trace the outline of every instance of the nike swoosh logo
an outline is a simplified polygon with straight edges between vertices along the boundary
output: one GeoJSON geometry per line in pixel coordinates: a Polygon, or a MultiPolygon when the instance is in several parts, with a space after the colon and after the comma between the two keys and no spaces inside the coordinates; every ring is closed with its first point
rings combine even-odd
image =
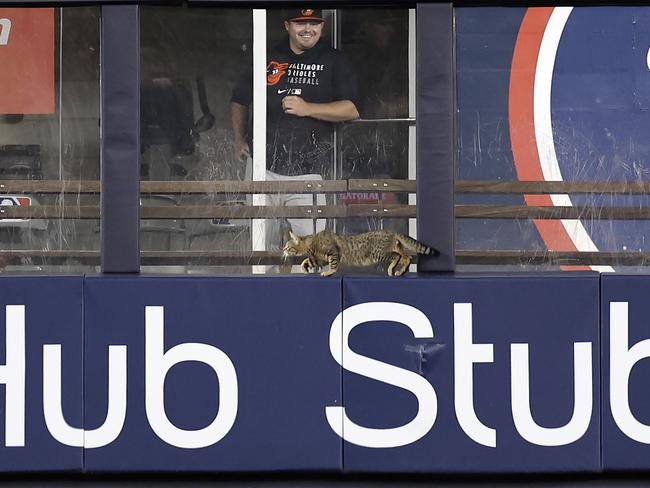
{"type": "Polygon", "coordinates": [[[282,94],[288,91],[288,89],[281,89],[283,90],[278,90],[277,94],[278,92],[278,94],[282,94]]]}

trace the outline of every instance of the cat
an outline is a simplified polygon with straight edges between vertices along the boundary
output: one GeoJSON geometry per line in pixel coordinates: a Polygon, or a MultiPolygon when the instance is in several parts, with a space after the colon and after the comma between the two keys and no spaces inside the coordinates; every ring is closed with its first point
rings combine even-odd
{"type": "Polygon", "coordinates": [[[335,273],[340,265],[355,266],[367,266],[388,263],[387,271],[389,276],[401,276],[407,271],[412,259],[407,251],[427,255],[439,255],[439,251],[410,237],[391,230],[378,230],[356,235],[339,235],[329,230],[325,230],[313,235],[299,236],[290,231],[290,238],[283,248],[283,254],[285,258],[291,256],[306,256],[301,265],[301,270],[305,273],[309,273],[312,268],[318,270],[329,264],[329,270],[320,272],[321,276],[329,276],[335,273]]]}

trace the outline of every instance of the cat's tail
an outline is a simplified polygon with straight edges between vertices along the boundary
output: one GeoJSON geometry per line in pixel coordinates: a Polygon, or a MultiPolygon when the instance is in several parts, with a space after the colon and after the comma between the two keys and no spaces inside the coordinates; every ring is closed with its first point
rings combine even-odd
{"type": "Polygon", "coordinates": [[[398,239],[401,245],[406,249],[415,253],[420,254],[426,255],[437,256],[441,253],[436,249],[412,238],[409,236],[401,234],[398,234],[398,239]]]}

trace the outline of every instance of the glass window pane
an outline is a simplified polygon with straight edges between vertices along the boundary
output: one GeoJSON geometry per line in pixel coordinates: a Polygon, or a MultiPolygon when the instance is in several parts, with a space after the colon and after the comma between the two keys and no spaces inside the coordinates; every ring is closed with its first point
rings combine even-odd
{"type": "Polygon", "coordinates": [[[2,89],[0,96],[0,174],[1,185],[0,206],[4,206],[0,222],[0,251],[2,271],[29,271],[64,272],[93,270],[99,263],[99,7],[69,8],[0,8],[0,23],[5,43],[0,41],[0,54],[3,60],[2,89]]]}
{"type": "Polygon", "coordinates": [[[414,17],[408,9],[353,9],[305,11],[158,7],[144,6],[141,18],[141,53],[142,201],[141,242],[143,271],[188,273],[219,272],[299,272],[282,261],[281,250],[290,230],[303,236],[326,228],[344,233],[391,227],[409,233],[409,218],[377,218],[377,210],[383,205],[409,204],[408,193],[348,191],[348,178],[414,179],[414,81],[409,70],[409,56],[414,56],[414,17]],[[360,217],[347,217],[347,208],[361,202],[375,207],[353,212],[360,217]],[[266,65],[265,77],[254,80],[255,65],[256,58],[266,65]],[[328,191],[313,193],[317,187],[328,191]]]}
{"type": "MultiPolygon", "coordinates": [[[[357,122],[344,126],[340,132],[341,147],[340,172],[342,178],[389,179],[415,179],[415,174],[409,174],[409,157],[414,158],[415,131],[414,120],[409,120],[415,109],[409,106],[409,97],[415,89],[414,80],[409,79],[409,54],[409,43],[414,43],[414,26],[409,24],[409,9],[344,9],[340,11],[340,47],[351,59],[358,72],[359,86],[363,87],[359,101],[361,118],[367,122],[357,122]]],[[[337,231],[347,234],[386,228],[409,234],[409,219],[391,219],[371,217],[344,219],[337,224],[337,231]]],[[[342,197],[346,205],[379,203],[392,204],[409,204],[408,193],[350,192],[342,197]]]]}

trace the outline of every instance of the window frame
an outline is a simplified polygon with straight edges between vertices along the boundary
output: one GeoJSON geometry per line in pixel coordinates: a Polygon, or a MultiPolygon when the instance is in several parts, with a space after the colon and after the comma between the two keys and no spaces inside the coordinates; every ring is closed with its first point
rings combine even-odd
{"type": "MultiPolygon", "coordinates": [[[[136,273],[140,272],[139,212],[140,184],[139,160],[140,154],[139,100],[140,96],[140,4],[153,3],[144,1],[137,4],[115,4],[119,0],[102,0],[101,4],[100,141],[101,203],[101,272],[106,273],[136,273]]],[[[417,80],[415,100],[410,99],[409,108],[418,112],[415,129],[417,140],[415,164],[417,169],[417,230],[419,238],[440,250],[441,256],[433,260],[423,257],[418,263],[418,271],[451,271],[454,266],[453,242],[454,238],[453,189],[455,161],[455,73],[453,31],[453,8],[451,3],[417,3],[415,7],[416,41],[414,71],[417,80]]],[[[58,6],[74,6],[78,2],[62,0],[58,6]]],[[[49,1],[31,1],[30,5],[52,5],[49,1]]],[[[201,2],[218,8],[221,2],[201,2]]],[[[253,6],[253,2],[242,0],[237,4],[253,6]]],[[[368,2],[368,7],[382,2],[368,2]]],[[[269,2],[274,7],[279,5],[275,2],[269,2]]]]}

